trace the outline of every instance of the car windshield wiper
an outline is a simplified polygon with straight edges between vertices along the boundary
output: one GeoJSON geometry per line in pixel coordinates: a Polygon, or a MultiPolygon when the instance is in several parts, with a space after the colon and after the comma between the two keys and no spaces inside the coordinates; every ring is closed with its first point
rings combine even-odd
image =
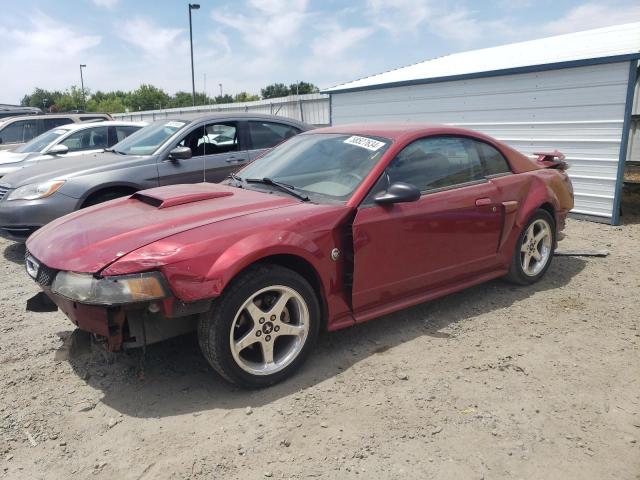
{"type": "Polygon", "coordinates": [[[227,177],[237,182],[238,184],[239,185],[235,185],[239,188],[243,188],[242,183],[243,185],[243,178],[234,173],[230,173],[227,177]]]}
{"type": "Polygon", "coordinates": [[[261,178],[251,178],[244,180],[248,183],[259,183],[268,185],[276,187],[281,190],[291,195],[304,201],[309,201],[309,197],[303,194],[296,192],[294,186],[290,185],[276,181],[268,177],[261,178]]]}
{"type": "Polygon", "coordinates": [[[105,147],[104,152],[110,152],[115,153],[121,155],[126,155],[126,153],[121,151],[115,150],[112,148],[106,148],[105,147]]]}

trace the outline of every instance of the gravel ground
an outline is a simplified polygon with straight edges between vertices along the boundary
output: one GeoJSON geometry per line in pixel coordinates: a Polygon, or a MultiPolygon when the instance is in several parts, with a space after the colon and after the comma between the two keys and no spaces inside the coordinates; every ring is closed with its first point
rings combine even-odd
{"type": "Polygon", "coordinates": [[[38,290],[21,268],[22,246],[0,241],[0,301],[3,308],[0,324],[0,477],[15,479],[57,478],[152,479],[374,478],[555,479],[640,479],[640,324],[636,297],[640,283],[640,217],[636,207],[625,208],[625,225],[620,228],[570,219],[561,249],[609,249],[607,258],[556,257],[544,280],[532,287],[518,287],[495,281],[334,334],[324,334],[308,363],[293,379],[264,391],[247,392],[228,386],[207,366],[192,335],[149,347],[143,363],[141,355],[106,356],[87,342],[61,313],[25,313],[25,300],[38,290]]]}

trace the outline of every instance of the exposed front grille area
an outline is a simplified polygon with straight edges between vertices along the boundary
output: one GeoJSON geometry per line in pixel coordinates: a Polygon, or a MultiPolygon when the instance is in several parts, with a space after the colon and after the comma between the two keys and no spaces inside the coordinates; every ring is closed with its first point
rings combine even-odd
{"type": "Polygon", "coordinates": [[[9,188],[5,186],[1,186],[0,184],[0,201],[4,199],[5,196],[9,190],[9,188]]]}
{"type": "MultiPolygon", "coordinates": [[[[36,260],[39,264],[38,272],[35,279],[38,284],[49,287],[51,286],[58,272],[58,270],[51,268],[36,260]]],[[[27,249],[25,252],[25,263],[29,257],[34,258],[27,249]]]]}

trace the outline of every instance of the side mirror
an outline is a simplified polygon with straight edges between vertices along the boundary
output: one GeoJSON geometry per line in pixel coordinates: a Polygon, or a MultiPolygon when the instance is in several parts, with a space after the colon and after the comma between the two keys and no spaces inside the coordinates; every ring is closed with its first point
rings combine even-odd
{"type": "Polygon", "coordinates": [[[420,190],[415,186],[404,182],[397,182],[390,185],[386,191],[378,193],[374,198],[375,203],[382,205],[392,204],[397,203],[412,202],[416,201],[420,198],[421,194],[420,190]]]}
{"type": "Polygon", "coordinates": [[[179,160],[188,159],[192,157],[192,150],[188,147],[179,146],[172,149],[169,153],[168,158],[171,160],[179,160]]]}
{"type": "Polygon", "coordinates": [[[62,155],[67,154],[69,150],[68,147],[62,144],[58,144],[53,146],[45,153],[49,154],[54,155],[62,155]]]}

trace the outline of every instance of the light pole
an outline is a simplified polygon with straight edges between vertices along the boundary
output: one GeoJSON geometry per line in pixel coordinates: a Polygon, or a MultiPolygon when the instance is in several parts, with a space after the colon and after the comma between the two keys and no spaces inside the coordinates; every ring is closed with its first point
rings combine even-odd
{"type": "Polygon", "coordinates": [[[82,69],[85,68],[86,68],[86,64],[80,64],[80,68],[81,86],[82,94],[83,106],[83,110],[86,110],[86,106],[85,93],[83,79],[83,74],[82,69]]]}
{"type": "Polygon", "coordinates": [[[220,97],[224,96],[223,95],[222,83],[219,83],[220,93],[220,97]]]}
{"type": "Polygon", "coordinates": [[[195,91],[194,65],[193,56],[193,51],[192,28],[192,17],[191,10],[198,10],[201,6],[198,4],[189,4],[189,24],[190,40],[191,62],[192,84],[192,93],[193,105],[194,107],[196,102],[195,91]]]}

